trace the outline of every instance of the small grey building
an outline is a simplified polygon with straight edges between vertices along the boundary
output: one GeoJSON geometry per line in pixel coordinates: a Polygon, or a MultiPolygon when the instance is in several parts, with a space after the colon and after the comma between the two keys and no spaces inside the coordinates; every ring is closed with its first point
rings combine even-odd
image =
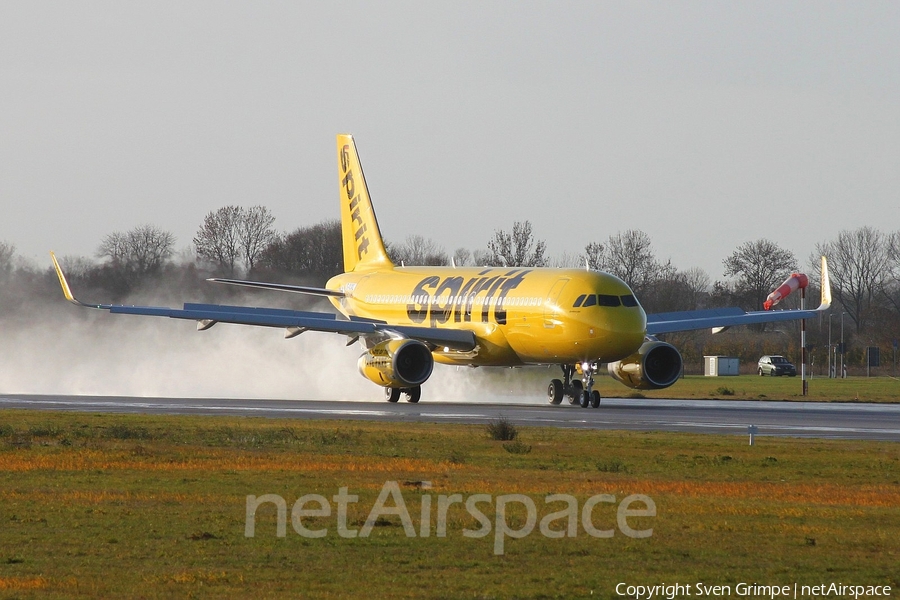
{"type": "Polygon", "coordinates": [[[704,356],[704,376],[737,376],[739,373],[739,359],[736,357],[722,356],[704,356]]]}

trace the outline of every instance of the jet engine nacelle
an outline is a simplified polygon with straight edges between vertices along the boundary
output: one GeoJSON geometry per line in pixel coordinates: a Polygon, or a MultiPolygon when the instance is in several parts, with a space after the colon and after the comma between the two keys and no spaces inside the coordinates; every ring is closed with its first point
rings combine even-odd
{"type": "Polygon", "coordinates": [[[395,388],[410,388],[418,386],[425,382],[432,373],[434,363],[432,353],[425,344],[417,340],[405,339],[392,339],[378,344],[360,356],[358,363],[359,372],[365,377],[380,386],[395,388]]]}
{"type": "Polygon", "coordinates": [[[625,385],[637,389],[661,389],[669,387],[676,382],[682,370],[683,363],[681,355],[675,347],[667,343],[658,341],[646,341],[636,353],[622,360],[608,364],[608,370],[611,376],[625,385]]]}

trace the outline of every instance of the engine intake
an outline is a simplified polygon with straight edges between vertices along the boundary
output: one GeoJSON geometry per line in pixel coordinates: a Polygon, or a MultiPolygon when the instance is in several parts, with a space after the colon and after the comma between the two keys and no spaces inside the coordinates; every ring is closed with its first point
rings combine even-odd
{"type": "Polygon", "coordinates": [[[420,341],[407,339],[400,339],[381,342],[360,356],[358,366],[360,373],[369,380],[383,387],[400,388],[409,388],[419,386],[427,380],[432,372],[434,363],[432,354],[426,345],[420,341]]]}
{"type": "Polygon", "coordinates": [[[646,341],[636,353],[620,361],[609,363],[608,370],[611,376],[625,385],[637,389],[661,389],[669,387],[676,382],[682,370],[683,364],[682,357],[676,348],[668,343],[657,341],[646,341]]]}

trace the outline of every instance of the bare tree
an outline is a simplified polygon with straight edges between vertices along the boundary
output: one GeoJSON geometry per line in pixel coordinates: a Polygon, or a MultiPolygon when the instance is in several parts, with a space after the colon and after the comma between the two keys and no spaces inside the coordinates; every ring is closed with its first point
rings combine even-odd
{"type": "Polygon", "coordinates": [[[97,263],[93,260],[87,257],[81,256],[67,256],[62,257],[62,262],[65,266],[65,272],[68,280],[84,280],[89,278],[100,270],[102,270],[102,266],[98,267],[97,263]]]}
{"type": "Polygon", "coordinates": [[[276,233],[272,226],[276,219],[267,208],[262,206],[254,206],[247,209],[240,209],[238,225],[238,238],[243,260],[248,272],[252,272],[257,259],[262,252],[276,238],[276,233]]]}
{"type": "Polygon", "coordinates": [[[198,256],[212,263],[224,274],[233,276],[240,253],[240,223],[242,210],[239,206],[229,205],[207,214],[193,240],[198,256]]]}
{"type": "Polygon", "coordinates": [[[636,293],[640,294],[648,290],[651,285],[674,270],[670,262],[663,264],[655,258],[650,238],[645,232],[638,230],[628,230],[610,236],[606,245],[590,244],[584,248],[589,261],[597,261],[598,265],[592,267],[601,269],[615,275],[627,283],[636,293]]]}
{"type": "Polygon", "coordinates": [[[892,311],[896,316],[900,316],[900,230],[889,235],[887,241],[887,255],[888,259],[887,272],[887,277],[882,289],[882,294],[887,304],[888,311],[892,311]]]}
{"type": "Polygon", "coordinates": [[[103,258],[109,258],[112,263],[117,264],[123,263],[127,260],[128,248],[127,234],[120,232],[114,232],[104,237],[97,252],[97,256],[103,258]]]}
{"type": "Polygon", "coordinates": [[[660,277],[649,286],[639,299],[644,307],[649,313],[691,310],[702,308],[709,294],[709,277],[703,269],[695,268],[684,271],[676,271],[671,268],[671,263],[667,263],[662,269],[660,277]]]}
{"type": "Polygon", "coordinates": [[[711,281],[709,276],[706,271],[698,267],[694,267],[680,273],[694,300],[694,304],[698,307],[701,305],[704,299],[710,292],[711,281]]]}
{"type": "Polygon", "coordinates": [[[734,289],[737,296],[742,299],[745,307],[758,310],[769,293],[793,272],[798,269],[797,260],[792,252],[782,248],[767,238],[751,242],[747,242],[738,247],[730,256],[723,260],[725,268],[724,275],[736,278],[734,289]]]}
{"type": "Polygon", "coordinates": [[[173,234],[151,225],[144,225],[129,231],[129,239],[133,263],[139,273],[151,273],[156,272],[172,257],[175,239],[173,234]]]}
{"type": "Polygon", "coordinates": [[[389,254],[393,263],[409,266],[440,266],[449,264],[449,260],[442,247],[432,240],[419,235],[412,235],[407,237],[405,242],[400,245],[390,245],[389,254]]]}
{"type": "Polygon", "coordinates": [[[583,269],[585,264],[583,256],[566,252],[564,252],[550,260],[548,266],[555,268],[562,268],[566,269],[579,268],[583,269]]]}
{"type": "Polygon", "coordinates": [[[15,255],[15,245],[5,242],[0,242],[0,279],[6,278],[12,273],[15,255]]]}
{"type": "Polygon", "coordinates": [[[891,234],[888,239],[888,250],[889,258],[892,262],[892,268],[896,269],[900,268],[900,230],[891,234]]]}
{"type": "Polygon", "coordinates": [[[454,263],[457,267],[468,266],[472,257],[472,253],[466,248],[461,247],[456,249],[454,253],[453,258],[454,263]]]}
{"type": "Polygon", "coordinates": [[[599,270],[605,265],[606,261],[604,254],[605,250],[605,246],[603,244],[596,242],[591,242],[586,245],[584,254],[582,256],[591,269],[599,270]]]}
{"type": "Polygon", "coordinates": [[[883,289],[890,276],[891,239],[872,227],[865,226],[852,231],[843,230],[834,241],[816,245],[816,254],[827,256],[829,263],[829,268],[834,295],[856,325],[857,332],[861,332],[865,324],[866,318],[872,314],[876,298],[883,289]]]}
{"type": "Polygon", "coordinates": [[[139,277],[158,272],[172,255],[175,241],[174,235],[153,225],[144,225],[135,228],[125,233],[115,232],[106,236],[102,241],[97,254],[101,257],[109,258],[114,267],[121,270],[130,277],[139,277]]]}
{"type": "Polygon", "coordinates": [[[488,248],[491,253],[491,263],[494,265],[512,267],[543,267],[548,263],[545,257],[546,245],[544,241],[535,241],[530,221],[516,221],[511,232],[496,230],[493,238],[488,243],[488,248]]]}
{"type": "Polygon", "coordinates": [[[258,266],[279,273],[311,277],[323,283],[330,277],[343,271],[343,251],[340,220],[331,220],[309,227],[299,228],[289,234],[276,237],[259,256],[258,266]]]}
{"type": "Polygon", "coordinates": [[[472,265],[482,267],[495,265],[492,261],[492,253],[488,250],[477,249],[472,254],[472,265]]]}
{"type": "Polygon", "coordinates": [[[313,274],[326,279],[342,272],[344,267],[343,252],[342,229],[340,220],[336,219],[323,222],[308,228],[308,236],[312,243],[312,248],[310,252],[310,270],[313,274]]]}

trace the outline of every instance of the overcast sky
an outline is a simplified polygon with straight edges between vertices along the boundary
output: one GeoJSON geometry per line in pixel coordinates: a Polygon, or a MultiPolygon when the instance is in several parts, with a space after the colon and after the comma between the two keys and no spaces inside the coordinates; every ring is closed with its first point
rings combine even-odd
{"type": "Polygon", "coordinates": [[[586,244],[627,229],[641,229],[651,236],[657,256],[682,269],[698,266],[720,279],[723,259],[743,242],[766,237],[793,251],[804,265],[817,243],[834,238],[839,231],[869,224],[889,233],[900,227],[900,2],[826,2],[407,2],[36,2],[0,2],[0,240],[14,243],[21,254],[48,265],[50,248],[63,255],[93,255],[103,235],[150,223],[172,231],[186,249],[205,214],[227,204],[268,206],[282,231],[339,217],[335,133],[354,134],[383,233],[396,243],[413,233],[432,238],[447,250],[484,248],[495,229],[509,229],[515,220],[530,220],[552,254],[579,254],[586,244]]]}

